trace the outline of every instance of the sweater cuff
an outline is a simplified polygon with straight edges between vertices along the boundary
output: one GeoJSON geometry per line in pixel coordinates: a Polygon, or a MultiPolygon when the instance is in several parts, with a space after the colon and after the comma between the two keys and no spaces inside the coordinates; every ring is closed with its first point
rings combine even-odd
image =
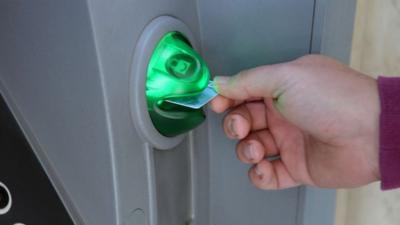
{"type": "Polygon", "coordinates": [[[400,187],[400,77],[395,78],[383,77],[378,77],[378,87],[379,91],[381,108],[380,121],[380,142],[379,163],[381,179],[381,188],[384,190],[392,189],[400,187]]]}

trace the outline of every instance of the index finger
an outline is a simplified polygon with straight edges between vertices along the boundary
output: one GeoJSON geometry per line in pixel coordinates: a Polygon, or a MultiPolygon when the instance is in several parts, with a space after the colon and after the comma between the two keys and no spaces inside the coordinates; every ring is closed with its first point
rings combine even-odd
{"type": "Polygon", "coordinates": [[[254,97],[244,100],[235,100],[225,97],[221,95],[219,95],[213,99],[214,100],[210,101],[209,105],[212,110],[217,113],[222,113],[229,109],[237,106],[243,103],[248,102],[258,101],[262,100],[262,98],[254,97]]]}
{"type": "Polygon", "coordinates": [[[216,97],[211,101],[210,101],[209,105],[212,110],[217,113],[222,113],[226,111],[226,110],[230,108],[238,105],[244,102],[241,100],[236,100],[230,99],[226,97],[219,95],[216,97]]]}

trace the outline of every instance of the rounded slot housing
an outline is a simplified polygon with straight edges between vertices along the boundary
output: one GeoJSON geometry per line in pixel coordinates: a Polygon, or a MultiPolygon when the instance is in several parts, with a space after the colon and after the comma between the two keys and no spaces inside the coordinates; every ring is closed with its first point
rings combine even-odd
{"type": "MultiPolygon", "coordinates": [[[[136,45],[131,69],[130,92],[130,100],[131,114],[136,128],[145,141],[154,147],[161,150],[170,149],[178,145],[184,138],[186,134],[173,135],[169,136],[161,133],[154,125],[154,117],[151,119],[148,107],[148,101],[146,93],[146,84],[148,77],[148,67],[154,52],[161,39],[167,34],[173,32],[183,35],[187,40],[194,50],[196,50],[196,43],[192,34],[188,27],[178,19],[168,16],[162,16],[155,19],[148,24],[142,33],[136,45]]],[[[185,55],[181,55],[177,54],[170,58],[165,64],[165,69],[179,79],[189,79],[191,73],[195,72],[198,62],[194,59],[189,58],[185,55]]],[[[155,102],[160,106],[154,109],[157,113],[165,113],[165,110],[169,110],[171,106],[162,101],[155,102]]],[[[168,126],[178,126],[181,124],[170,124],[168,126]]],[[[177,113],[170,116],[181,116],[177,113]]]]}

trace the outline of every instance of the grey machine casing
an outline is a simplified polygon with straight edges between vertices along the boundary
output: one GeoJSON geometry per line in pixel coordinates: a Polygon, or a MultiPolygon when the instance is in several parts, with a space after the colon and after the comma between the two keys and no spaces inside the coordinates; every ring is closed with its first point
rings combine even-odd
{"type": "Polygon", "coordinates": [[[0,5],[0,89],[60,197],[76,225],[190,225],[257,225],[261,224],[298,225],[326,225],[334,223],[335,191],[303,187],[279,191],[263,191],[255,189],[249,182],[247,176],[248,166],[240,163],[234,153],[235,143],[225,138],[221,126],[221,116],[208,112],[208,120],[199,127],[181,138],[174,147],[155,147],[145,139],[136,125],[131,110],[140,110],[132,106],[132,76],[144,76],[134,73],[133,63],[137,42],[146,26],[157,17],[168,16],[181,21],[190,31],[193,44],[197,46],[213,74],[229,75],[250,67],[287,61],[309,53],[323,53],[348,63],[351,42],[355,0],[267,0],[263,1],[227,0],[50,0],[28,1],[1,0],[0,5]]]}

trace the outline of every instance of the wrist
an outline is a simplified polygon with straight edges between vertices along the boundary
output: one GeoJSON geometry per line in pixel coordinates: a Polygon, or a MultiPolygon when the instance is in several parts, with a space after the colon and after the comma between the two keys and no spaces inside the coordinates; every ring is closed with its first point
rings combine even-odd
{"type": "Polygon", "coordinates": [[[380,102],[379,93],[378,80],[371,78],[371,84],[369,93],[370,93],[369,99],[370,105],[366,112],[370,115],[369,131],[370,135],[368,135],[368,141],[366,145],[366,149],[369,149],[368,156],[369,154],[369,161],[372,174],[373,178],[373,181],[377,181],[381,180],[380,166],[379,161],[379,154],[380,150],[379,141],[380,127],[379,129],[380,111],[380,102]]]}

